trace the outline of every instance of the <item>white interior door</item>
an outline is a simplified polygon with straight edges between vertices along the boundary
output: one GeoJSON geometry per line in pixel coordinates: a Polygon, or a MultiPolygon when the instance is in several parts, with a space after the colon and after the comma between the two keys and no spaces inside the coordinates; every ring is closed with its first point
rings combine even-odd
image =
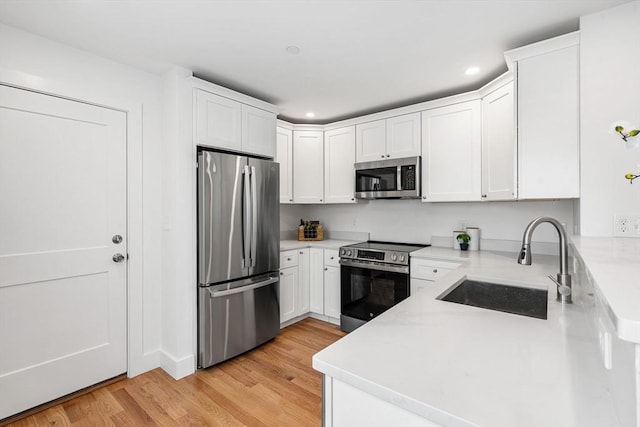
{"type": "Polygon", "coordinates": [[[126,330],[126,113],[0,85],[0,419],[126,372],[127,368],[126,330]],[[123,254],[125,259],[117,263],[111,258],[117,253],[123,254]],[[122,235],[122,242],[115,243],[114,235],[122,235]]]}

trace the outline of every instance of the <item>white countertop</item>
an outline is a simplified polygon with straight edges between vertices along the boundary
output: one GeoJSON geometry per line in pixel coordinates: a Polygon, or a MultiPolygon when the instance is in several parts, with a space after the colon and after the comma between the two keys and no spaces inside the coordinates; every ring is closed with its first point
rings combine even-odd
{"type": "Polygon", "coordinates": [[[578,237],[574,236],[571,240],[574,247],[583,261],[596,286],[608,306],[609,315],[615,327],[619,338],[636,343],[640,343],[640,239],[630,238],[612,238],[578,237]]]}
{"type": "Polygon", "coordinates": [[[555,286],[546,276],[558,272],[558,258],[534,254],[532,267],[516,264],[516,254],[501,255],[484,252],[462,252],[450,249],[430,247],[412,253],[413,257],[465,261],[462,266],[436,281],[433,285],[417,293],[320,352],[313,357],[313,367],[323,373],[434,422],[446,426],[527,427],[589,427],[618,426],[590,322],[581,304],[593,304],[593,299],[578,282],[574,286],[574,304],[565,306],[557,302],[555,286]],[[442,301],[436,298],[466,277],[549,289],[548,319],[543,320],[442,301]]]}
{"type": "Polygon", "coordinates": [[[338,249],[342,246],[358,243],[360,241],[347,240],[327,239],[329,240],[315,241],[282,240],[280,242],[280,250],[283,251],[304,248],[309,247],[313,247],[327,249],[338,249]]]}

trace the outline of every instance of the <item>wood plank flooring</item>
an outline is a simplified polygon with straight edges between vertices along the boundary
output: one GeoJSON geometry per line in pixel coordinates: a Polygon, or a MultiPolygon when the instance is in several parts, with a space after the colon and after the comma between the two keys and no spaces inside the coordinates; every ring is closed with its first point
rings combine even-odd
{"type": "Polygon", "coordinates": [[[314,354],[345,335],[337,326],[309,318],[283,329],[278,337],[259,348],[226,362],[176,381],[160,369],[114,383],[6,425],[11,427],[42,426],[280,426],[321,426],[322,375],[311,368],[311,359],[314,354]]]}

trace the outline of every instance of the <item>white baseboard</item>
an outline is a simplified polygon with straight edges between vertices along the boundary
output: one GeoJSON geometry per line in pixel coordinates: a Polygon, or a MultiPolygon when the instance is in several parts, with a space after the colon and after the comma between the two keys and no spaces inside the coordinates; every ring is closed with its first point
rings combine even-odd
{"type": "Polygon", "coordinates": [[[161,350],[160,353],[160,367],[171,376],[175,379],[178,380],[194,373],[196,364],[194,355],[189,355],[180,359],[178,359],[161,350]]]}

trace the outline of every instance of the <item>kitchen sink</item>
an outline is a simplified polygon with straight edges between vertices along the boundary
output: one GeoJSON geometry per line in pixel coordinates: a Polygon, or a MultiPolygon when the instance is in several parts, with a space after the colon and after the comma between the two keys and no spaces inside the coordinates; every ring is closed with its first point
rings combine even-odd
{"type": "Polygon", "coordinates": [[[440,300],[520,315],[547,320],[547,290],[506,285],[502,284],[467,279],[439,298],[440,300]]]}

